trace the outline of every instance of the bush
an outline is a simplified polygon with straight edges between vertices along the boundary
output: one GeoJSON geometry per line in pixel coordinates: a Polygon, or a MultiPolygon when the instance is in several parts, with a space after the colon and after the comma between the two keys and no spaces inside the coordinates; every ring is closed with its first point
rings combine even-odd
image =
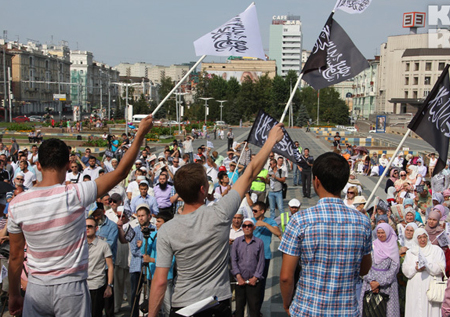
{"type": "Polygon", "coordinates": [[[33,131],[35,130],[34,126],[26,125],[28,124],[18,123],[12,123],[12,124],[8,126],[8,130],[13,131],[28,132],[33,131]]]}
{"type": "Polygon", "coordinates": [[[100,138],[95,138],[97,139],[91,139],[83,143],[83,146],[98,147],[108,147],[108,141],[100,138]]]}

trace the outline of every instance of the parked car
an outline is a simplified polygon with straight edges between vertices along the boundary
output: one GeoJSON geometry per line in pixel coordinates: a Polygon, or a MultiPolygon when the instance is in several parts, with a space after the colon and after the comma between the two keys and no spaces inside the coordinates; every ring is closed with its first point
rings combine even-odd
{"type": "Polygon", "coordinates": [[[357,129],[354,127],[347,127],[346,130],[350,132],[357,132],[357,129]]]}
{"type": "Polygon", "coordinates": [[[215,123],[218,128],[228,128],[228,124],[227,124],[223,121],[216,121],[215,123]]]}
{"type": "Polygon", "coordinates": [[[41,116],[35,115],[33,115],[29,117],[29,121],[34,122],[43,122],[43,117],[41,116]]]}
{"type": "Polygon", "coordinates": [[[25,115],[21,115],[23,116],[19,116],[12,118],[12,121],[17,123],[22,122],[30,122],[30,118],[29,118],[25,115]]]}

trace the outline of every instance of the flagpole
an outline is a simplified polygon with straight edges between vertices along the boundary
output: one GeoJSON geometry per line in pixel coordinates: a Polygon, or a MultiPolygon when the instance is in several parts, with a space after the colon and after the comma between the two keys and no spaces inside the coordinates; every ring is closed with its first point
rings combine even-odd
{"type": "Polygon", "coordinates": [[[293,89],[289,99],[287,103],[281,118],[280,121],[280,123],[283,123],[286,113],[289,108],[289,107],[291,104],[296,91],[297,91],[299,85],[303,75],[303,73],[302,72],[299,76],[297,81],[293,89]]]}
{"type": "Polygon", "coordinates": [[[153,117],[154,116],[156,112],[160,109],[167,100],[178,88],[188,77],[196,68],[203,60],[207,55],[202,55],[200,58],[194,65],[185,75],[175,86],[160,103],[152,113],[153,117]]]}
{"type": "Polygon", "coordinates": [[[241,161],[242,154],[245,149],[245,146],[246,148],[248,142],[246,142],[245,141],[244,146],[239,157],[236,168],[232,175],[231,180],[232,181],[236,172],[237,170],[238,172],[239,167],[240,159],[241,161]]]}
{"type": "Polygon", "coordinates": [[[376,191],[383,180],[392,163],[400,149],[403,145],[409,135],[412,129],[408,129],[398,146],[394,153],[385,169],[380,177],[371,194],[367,200],[365,205],[364,208],[366,209],[375,194],[376,191]]]}

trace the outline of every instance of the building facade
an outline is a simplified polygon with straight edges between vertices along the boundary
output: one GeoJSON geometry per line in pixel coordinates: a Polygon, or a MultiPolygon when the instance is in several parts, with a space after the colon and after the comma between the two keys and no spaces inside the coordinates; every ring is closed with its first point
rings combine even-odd
{"type": "Polygon", "coordinates": [[[412,34],[388,37],[388,41],[382,44],[380,50],[380,62],[378,74],[378,92],[379,102],[377,105],[377,113],[391,113],[396,114],[415,113],[433,87],[443,69],[446,63],[450,63],[450,49],[446,48],[428,48],[428,34],[412,34]]]}
{"type": "Polygon", "coordinates": [[[351,112],[353,117],[360,117],[369,118],[370,115],[376,112],[377,96],[377,87],[378,69],[380,61],[379,55],[374,58],[376,59],[368,60],[369,67],[353,78],[352,89],[353,87],[353,108],[351,112]]]}
{"type": "Polygon", "coordinates": [[[293,70],[300,74],[302,67],[302,34],[300,16],[288,15],[284,16],[273,16],[270,28],[269,56],[270,60],[276,60],[276,71],[279,76],[285,77],[289,70],[293,70]]]}

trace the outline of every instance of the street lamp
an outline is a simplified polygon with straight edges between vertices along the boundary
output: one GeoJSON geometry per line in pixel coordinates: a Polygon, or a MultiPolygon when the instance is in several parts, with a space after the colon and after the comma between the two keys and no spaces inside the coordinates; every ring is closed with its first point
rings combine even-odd
{"type": "Polygon", "coordinates": [[[222,121],[222,113],[223,103],[228,101],[226,100],[218,100],[216,101],[220,103],[220,121],[222,121]]]}
{"type": "Polygon", "coordinates": [[[204,103],[205,109],[205,125],[206,123],[207,116],[208,110],[207,112],[208,108],[208,100],[215,99],[211,97],[202,97],[198,99],[206,100],[205,101],[205,105],[204,103]]]}

